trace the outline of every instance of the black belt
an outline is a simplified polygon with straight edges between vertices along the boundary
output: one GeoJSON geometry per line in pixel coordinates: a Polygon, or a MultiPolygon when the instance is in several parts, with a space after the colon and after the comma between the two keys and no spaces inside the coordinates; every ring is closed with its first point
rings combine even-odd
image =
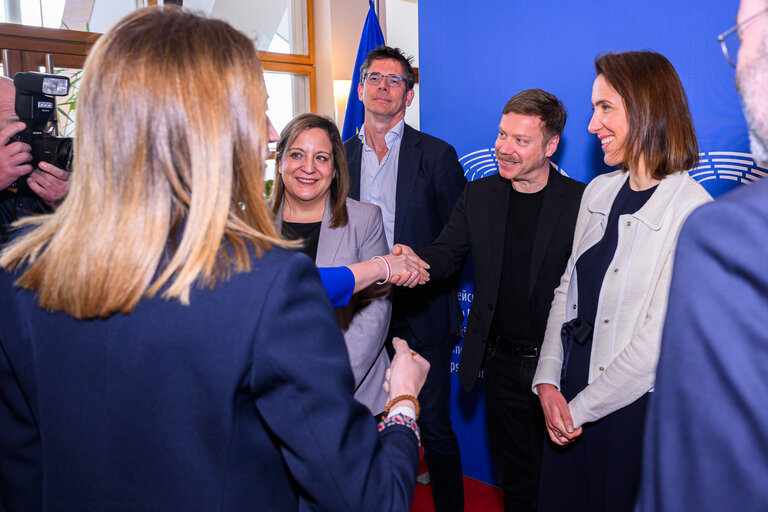
{"type": "Polygon", "coordinates": [[[492,331],[489,335],[489,344],[497,350],[505,353],[523,358],[535,358],[539,356],[539,347],[534,345],[521,344],[509,338],[507,338],[492,331]]]}

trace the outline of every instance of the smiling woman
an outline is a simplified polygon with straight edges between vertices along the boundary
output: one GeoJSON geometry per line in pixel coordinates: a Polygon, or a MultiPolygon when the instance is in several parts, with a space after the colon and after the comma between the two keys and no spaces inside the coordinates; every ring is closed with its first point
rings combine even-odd
{"type": "MultiPolygon", "coordinates": [[[[315,261],[318,267],[349,266],[389,253],[380,207],[346,198],[349,184],[346,156],[338,129],[330,119],[314,114],[303,114],[291,121],[282,132],[276,154],[277,169],[273,206],[277,227],[286,238],[303,240],[302,251],[315,261]]],[[[336,309],[338,322],[343,331],[355,380],[355,398],[368,407],[373,415],[382,412],[386,403],[386,395],[382,388],[388,363],[387,355],[383,348],[388,329],[391,310],[388,285],[374,284],[354,295],[348,306],[336,309]]]]}
{"type": "Polygon", "coordinates": [[[553,300],[533,385],[540,399],[551,443],[544,453],[539,511],[554,511],[590,502],[592,511],[632,510],[640,478],[640,460],[646,404],[653,388],[674,254],[680,228],[691,211],[712,198],[686,171],[696,165],[698,149],[685,91],[671,63],[659,53],[644,51],[600,55],[595,61],[596,77],[592,92],[593,116],[587,129],[599,138],[606,164],[623,168],[596,178],[586,187],[578,216],[572,253],[553,300]],[[574,468],[586,468],[578,476],[574,478],[574,468]]]}

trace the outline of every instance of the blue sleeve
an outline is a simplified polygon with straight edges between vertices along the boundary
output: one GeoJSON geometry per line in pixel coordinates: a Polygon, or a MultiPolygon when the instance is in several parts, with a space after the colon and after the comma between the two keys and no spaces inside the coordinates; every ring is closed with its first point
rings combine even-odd
{"type": "Polygon", "coordinates": [[[349,302],[354,290],[355,282],[354,275],[350,269],[344,265],[340,267],[322,267],[317,269],[320,275],[321,281],[331,302],[334,307],[341,307],[346,306],[349,302]]]}

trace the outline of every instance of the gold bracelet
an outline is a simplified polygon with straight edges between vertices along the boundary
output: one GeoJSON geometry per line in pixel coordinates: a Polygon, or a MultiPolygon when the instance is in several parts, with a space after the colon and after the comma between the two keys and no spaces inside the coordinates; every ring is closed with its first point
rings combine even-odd
{"type": "Polygon", "coordinates": [[[419,401],[415,396],[411,395],[400,395],[388,401],[384,409],[383,414],[385,418],[393,406],[397,403],[401,401],[409,400],[413,402],[415,406],[415,419],[418,420],[421,411],[421,407],[419,401]]]}

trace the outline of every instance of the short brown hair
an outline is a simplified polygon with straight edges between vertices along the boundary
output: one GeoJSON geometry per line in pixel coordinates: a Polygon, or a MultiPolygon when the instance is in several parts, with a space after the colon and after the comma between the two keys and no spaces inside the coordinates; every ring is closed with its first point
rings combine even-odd
{"type": "Polygon", "coordinates": [[[413,58],[404,54],[399,48],[393,48],[386,46],[379,46],[368,53],[365,60],[360,69],[360,84],[364,81],[366,71],[375,60],[391,59],[400,63],[403,68],[405,81],[407,86],[407,90],[413,89],[415,82],[415,73],[411,63],[413,58]]]}
{"type": "Polygon", "coordinates": [[[602,75],[621,97],[624,103],[629,127],[625,147],[623,169],[627,170],[630,165],[636,165],[642,156],[650,176],[656,179],[662,179],[669,174],[686,171],[696,166],[698,159],[698,145],[685,91],[677,73],[667,58],[658,53],[650,51],[629,51],[620,53],[607,53],[596,56],[595,69],[598,75],[602,75]]]}
{"type": "Polygon", "coordinates": [[[502,115],[512,112],[518,114],[538,117],[544,124],[544,142],[545,144],[555,136],[561,136],[566,122],[567,114],[566,110],[561,101],[554,95],[540,89],[528,89],[518,93],[509,100],[505,105],[502,111],[502,115]]]}
{"type": "MultiPolygon", "coordinates": [[[[330,187],[330,202],[332,213],[330,227],[334,228],[346,226],[348,219],[348,215],[346,207],[346,198],[349,188],[349,175],[345,150],[337,126],[330,118],[311,113],[306,113],[295,117],[282,131],[276,150],[276,168],[279,172],[284,151],[291,146],[299,135],[306,130],[316,128],[323,130],[328,136],[332,146],[332,150],[334,174],[330,187]]],[[[285,188],[281,173],[277,172],[275,178],[275,186],[272,201],[272,212],[276,214],[284,198],[285,188]]]]}

